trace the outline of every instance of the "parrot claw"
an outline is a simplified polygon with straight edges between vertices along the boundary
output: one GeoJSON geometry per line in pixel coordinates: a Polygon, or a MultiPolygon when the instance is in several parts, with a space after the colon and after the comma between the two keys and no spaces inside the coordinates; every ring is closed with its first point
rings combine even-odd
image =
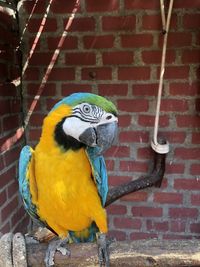
{"type": "Polygon", "coordinates": [[[48,267],[53,266],[55,265],[54,261],[54,257],[57,250],[58,251],[63,255],[67,255],[70,256],[70,252],[66,247],[62,247],[67,243],[68,239],[67,237],[66,239],[62,240],[52,240],[49,244],[46,252],[45,259],[45,266],[48,267]]]}
{"type": "Polygon", "coordinates": [[[99,263],[100,267],[105,266],[105,267],[109,267],[110,266],[109,253],[109,246],[111,242],[107,239],[105,234],[102,233],[97,236],[98,253],[99,263]]]}

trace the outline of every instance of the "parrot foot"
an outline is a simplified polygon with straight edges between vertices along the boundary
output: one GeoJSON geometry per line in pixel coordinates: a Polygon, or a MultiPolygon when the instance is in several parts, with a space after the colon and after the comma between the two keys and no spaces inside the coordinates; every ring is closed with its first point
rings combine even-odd
{"type": "Polygon", "coordinates": [[[68,238],[67,238],[63,240],[52,240],[49,244],[46,252],[45,259],[45,266],[47,267],[54,266],[54,258],[56,251],[59,251],[62,255],[66,255],[70,256],[70,251],[65,247],[63,247],[64,244],[65,246],[68,241],[68,238]]]}
{"type": "Polygon", "coordinates": [[[105,267],[109,267],[110,265],[109,250],[109,246],[112,241],[108,240],[106,236],[106,234],[102,233],[101,233],[97,235],[98,254],[99,262],[100,267],[105,266],[105,267]]]}

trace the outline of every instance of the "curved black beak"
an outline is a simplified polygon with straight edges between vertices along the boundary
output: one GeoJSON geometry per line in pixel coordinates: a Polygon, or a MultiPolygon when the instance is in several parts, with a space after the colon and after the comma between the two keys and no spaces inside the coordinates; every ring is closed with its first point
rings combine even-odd
{"type": "Polygon", "coordinates": [[[111,123],[100,124],[95,127],[91,127],[87,129],[80,135],[79,139],[80,141],[88,146],[93,147],[99,147],[98,154],[102,154],[109,148],[110,148],[113,143],[116,139],[118,130],[117,123],[118,122],[109,122],[111,123]]]}

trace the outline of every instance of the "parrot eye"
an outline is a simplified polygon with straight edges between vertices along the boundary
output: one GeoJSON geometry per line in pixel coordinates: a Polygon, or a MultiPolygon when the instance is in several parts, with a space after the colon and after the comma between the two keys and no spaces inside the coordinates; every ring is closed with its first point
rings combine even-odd
{"type": "Polygon", "coordinates": [[[91,110],[89,105],[84,105],[83,108],[83,112],[88,114],[88,112],[89,114],[91,110]]]}

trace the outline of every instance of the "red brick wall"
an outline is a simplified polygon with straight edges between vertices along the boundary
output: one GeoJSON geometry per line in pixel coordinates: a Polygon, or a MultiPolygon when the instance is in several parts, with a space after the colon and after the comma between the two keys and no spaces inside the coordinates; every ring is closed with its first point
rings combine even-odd
{"type": "Polygon", "coordinates": [[[20,138],[20,131],[16,131],[22,126],[21,109],[21,85],[18,86],[14,81],[20,77],[20,55],[16,50],[19,40],[18,41],[17,24],[16,19],[12,16],[13,14],[12,10],[0,7],[0,150],[0,226],[0,232],[16,231],[21,230],[27,225],[27,220],[18,195],[17,170],[19,154],[22,146],[24,145],[24,138],[20,138]]]}
{"type": "MultiPolygon", "coordinates": [[[[152,156],[150,145],[153,130],[162,46],[161,19],[159,7],[159,0],[146,1],[138,0],[105,0],[98,1],[82,0],[80,5],[76,6],[76,13],[69,28],[68,33],[56,62],[30,121],[28,131],[28,143],[34,145],[38,140],[41,130],[42,119],[56,102],[61,98],[73,92],[82,91],[93,92],[110,98],[117,106],[120,114],[119,121],[120,130],[118,144],[111,148],[106,156],[109,173],[109,182],[111,186],[129,181],[147,173],[151,168],[152,156]]],[[[108,208],[110,228],[110,232],[120,240],[129,239],[137,239],[157,237],[163,239],[188,239],[200,237],[200,193],[200,169],[199,165],[200,153],[200,119],[199,114],[200,72],[199,68],[200,56],[200,15],[198,9],[200,5],[199,0],[176,0],[174,6],[169,37],[163,97],[160,118],[160,133],[167,138],[170,144],[170,152],[167,158],[166,174],[161,189],[152,188],[126,196],[108,208]]],[[[24,95],[28,109],[37,91],[66,24],[70,22],[70,16],[75,7],[75,0],[58,0],[52,2],[43,28],[38,42],[24,75],[24,95]]],[[[34,7],[35,1],[25,1],[20,11],[22,25],[28,22],[27,29],[23,37],[25,46],[24,62],[33,44],[49,1],[39,1],[34,7]],[[33,13],[28,21],[31,12],[33,13]]]]}

